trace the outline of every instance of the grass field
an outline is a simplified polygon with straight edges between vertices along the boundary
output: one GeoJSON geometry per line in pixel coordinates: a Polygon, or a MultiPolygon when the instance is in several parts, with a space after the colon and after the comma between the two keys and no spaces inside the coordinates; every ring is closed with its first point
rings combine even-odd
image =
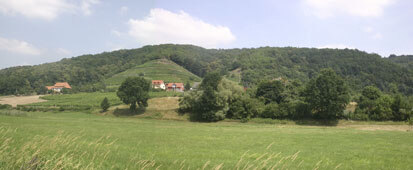
{"type": "MultiPolygon", "coordinates": [[[[109,92],[105,93],[99,92],[92,93],[78,93],[74,94],[54,95],[47,95],[40,98],[48,101],[44,102],[28,104],[25,106],[38,107],[62,107],[60,106],[69,107],[73,107],[88,108],[95,109],[100,108],[100,104],[105,97],[107,97],[111,105],[114,106],[122,104],[122,101],[117,97],[116,92],[109,92]]],[[[149,92],[150,98],[165,97],[170,97],[181,96],[184,94],[180,92],[166,91],[161,91],[159,92],[149,92]]]]}
{"type": "Polygon", "coordinates": [[[138,75],[143,74],[145,78],[152,80],[164,80],[164,82],[179,82],[183,83],[190,82],[198,82],[202,80],[198,77],[184,68],[171,61],[167,60],[154,60],[125,71],[115,75],[105,80],[106,85],[110,88],[119,86],[127,77],[140,76],[138,75]]]}
{"type": "Polygon", "coordinates": [[[244,124],[236,122],[204,123],[195,123],[183,121],[160,120],[125,117],[103,116],[92,114],[69,112],[50,113],[46,112],[22,112],[6,116],[0,113],[0,169],[40,168],[53,169],[164,169],[280,169],[413,169],[413,133],[404,131],[360,130],[349,128],[326,127],[320,126],[276,125],[250,123],[244,124]]]}

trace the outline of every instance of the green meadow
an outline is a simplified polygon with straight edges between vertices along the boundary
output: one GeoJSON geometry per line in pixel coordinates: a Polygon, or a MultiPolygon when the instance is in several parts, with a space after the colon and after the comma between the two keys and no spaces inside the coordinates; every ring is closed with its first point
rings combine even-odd
{"type": "MultiPolygon", "coordinates": [[[[122,101],[118,97],[115,92],[95,92],[91,93],[80,93],[70,94],[52,95],[48,95],[40,97],[42,99],[48,100],[44,102],[35,103],[24,105],[26,107],[35,107],[39,108],[50,107],[62,107],[60,106],[69,107],[83,107],[91,109],[96,109],[100,107],[100,104],[105,97],[107,97],[111,105],[112,106],[116,106],[122,104],[122,101]]],[[[179,97],[184,94],[180,92],[166,91],[160,91],[158,92],[149,92],[150,98],[167,97],[179,97]]]]}
{"type": "Polygon", "coordinates": [[[202,79],[190,72],[184,68],[171,61],[167,60],[154,60],[127,70],[123,72],[117,74],[105,80],[105,84],[109,87],[117,87],[128,77],[144,76],[146,78],[150,80],[162,80],[166,83],[171,82],[179,82],[183,83],[190,82],[198,82],[202,79]]]}
{"type": "Polygon", "coordinates": [[[76,112],[29,112],[0,110],[0,169],[413,169],[413,135],[411,131],[360,130],[352,128],[344,128],[324,126],[305,126],[295,125],[229,122],[209,123],[197,123],[186,121],[160,120],[135,117],[91,114],[76,112]]]}

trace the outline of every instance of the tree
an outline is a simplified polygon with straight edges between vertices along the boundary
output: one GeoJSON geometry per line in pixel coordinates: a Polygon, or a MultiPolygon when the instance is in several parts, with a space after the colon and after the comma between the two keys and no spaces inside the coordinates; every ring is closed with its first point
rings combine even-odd
{"type": "Polygon", "coordinates": [[[108,111],[107,110],[110,106],[110,104],[106,96],[101,103],[101,107],[104,112],[108,111]]]}
{"type": "Polygon", "coordinates": [[[211,72],[213,73],[208,73],[204,78],[200,85],[200,88],[202,89],[213,88],[211,89],[217,91],[218,89],[218,85],[220,82],[222,78],[222,76],[217,72],[211,72]]]}
{"type": "Polygon", "coordinates": [[[135,111],[138,104],[140,108],[149,106],[147,102],[149,98],[150,82],[145,79],[142,77],[128,77],[121,85],[118,90],[117,95],[125,104],[130,104],[130,110],[135,111]]]}
{"type": "Polygon", "coordinates": [[[305,90],[303,94],[305,99],[304,99],[309,105],[313,113],[316,118],[327,119],[337,119],[342,115],[345,108],[349,101],[349,94],[348,89],[344,82],[342,78],[337,75],[332,69],[323,69],[320,73],[320,75],[314,79],[310,80],[310,81],[307,85],[305,90]]]}
{"type": "Polygon", "coordinates": [[[283,101],[285,97],[283,93],[285,89],[285,87],[282,83],[281,81],[266,81],[262,82],[258,85],[256,93],[256,97],[259,98],[261,97],[264,101],[265,104],[268,104],[272,102],[275,102],[279,104],[283,101]]]}
{"type": "Polygon", "coordinates": [[[185,91],[186,91],[190,90],[191,86],[189,82],[186,82],[185,86],[184,87],[185,91]]]}

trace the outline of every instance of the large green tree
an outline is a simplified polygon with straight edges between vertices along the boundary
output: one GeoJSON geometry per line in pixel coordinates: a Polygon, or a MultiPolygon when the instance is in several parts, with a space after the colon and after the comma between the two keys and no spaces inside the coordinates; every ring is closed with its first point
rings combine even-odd
{"type": "Polygon", "coordinates": [[[284,84],[280,81],[275,80],[273,81],[264,81],[259,84],[257,88],[256,95],[257,98],[261,98],[263,99],[265,104],[268,104],[272,102],[281,103],[284,99],[285,97],[284,92],[285,88],[284,84]]]}
{"type": "Polygon", "coordinates": [[[130,109],[132,110],[136,110],[137,106],[137,104],[140,108],[149,106],[147,102],[149,98],[150,82],[145,79],[142,77],[128,77],[121,85],[118,90],[117,95],[125,104],[130,104],[130,109]]]}
{"type": "Polygon", "coordinates": [[[309,104],[315,118],[324,119],[338,119],[342,115],[345,108],[349,101],[349,94],[348,89],[344,82],[342,78],[337,75],[332,69],[323,69],[317,77],[313,79],[308,83],[304,92],[305,101],[309,104]]]}

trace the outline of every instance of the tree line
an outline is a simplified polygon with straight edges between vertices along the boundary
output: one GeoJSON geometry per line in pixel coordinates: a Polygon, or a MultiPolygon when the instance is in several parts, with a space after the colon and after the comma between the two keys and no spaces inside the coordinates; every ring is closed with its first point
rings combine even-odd
{"type": "Polygon", "coordinates": [[[222,120],[226,118],[231,119],[239,119],[244,122],[252,118],[290,119],[295,120],[305,119],[332,120],[344,119],[363,120],[385,120],[404,121],[409,120],[413,113],[412,100],[402,95],[396,91],[391,94],[384,94],[376,87],[372,86],[368,86],[363,89],[361,94],[356,100],[358,104],[356,111],[354,112],[343,113],[351,98],[349,87],[342,77],[337,74],[331,69],[323,69],[305,84],[295,81],[270,80],[262,81],[254,88],[245,90],[240,86],[235,83],[225,79],[217,72],[207,74],[201,84],[199,89],[191,92],[180,99],[179,108],[179,112],[189,114],[192,120],[209,122],[222,120]]]}

